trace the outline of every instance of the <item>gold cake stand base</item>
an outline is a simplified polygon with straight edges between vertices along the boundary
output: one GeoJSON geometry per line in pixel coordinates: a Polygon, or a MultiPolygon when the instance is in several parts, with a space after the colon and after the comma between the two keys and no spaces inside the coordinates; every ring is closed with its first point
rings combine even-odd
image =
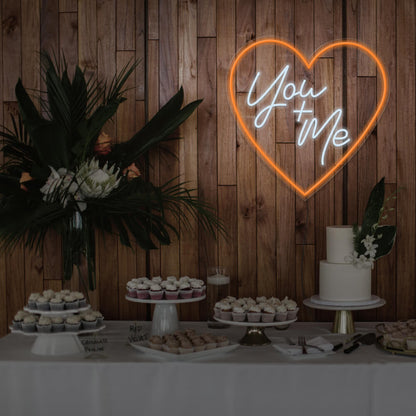
{"type": "Polygon", "coordinates": [[[271,340],[265,335],[264,330],[263,328],[252,326],[254,327],[247,327],[246,333],[245,334],[241,340],[239,341],[240,345],[249,346],[262,346],[271,344],[271,340]]]}
{"type": "Polygon", "coordinates": [[[351,310],[338,310],[335,314],[335,318],[333,323],[332,332],[340,334],[351,334],[355,333],[354,321],[351,310]]]}

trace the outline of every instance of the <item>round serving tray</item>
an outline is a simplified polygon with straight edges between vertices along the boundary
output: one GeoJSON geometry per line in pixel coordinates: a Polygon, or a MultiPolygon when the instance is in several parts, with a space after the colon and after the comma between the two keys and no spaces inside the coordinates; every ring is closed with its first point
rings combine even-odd
{"type": "Polygon", "coordinates": [[[85,307],[73,309],[65,309],[61,311],[54,311],[50,310],[44,311],[36,309],[32,309],[26,306],[23,309],[28,312],[34,314],[46,316],[63,316],[77,313],[89,310],[92,306],[88,305],[85,307]]]}
{"type": "Polygon", "coordinates": [[[153,304],[180,304],[196,302],[204,300],[206,298],[206,294],[200,297],[195,297],[187,299],[179,299],[171,300],[163,299],[159,300],[145,299],[140,299],[131,297],[127,295],[125,297],[128,301],[140,303],[153,304]]]}
{"type": "Polygon", "coordinates": [[[405,356],[412,357],[416,357],[416,350],[410,350],[402,349],[387,347],[382,344],[383,338],[383,336],[378,336],[377,339],[376,346],[380,349],[388,353],[395,355],[405,356]]]}
{"type": "Polygon", "coordinates": [[[339,304],[334,302],[330,304],[322,304],[312,300],[312,298],[308,298],[303,301],[304,305],[311,308],[323,310],[341,311],[345,310],[350,311],[366,310],[378,308],[386,304],[386,300],[379,298],[377,302],[369,301],[368,303],[359,305],[352,303],[348,304],[344,303],[339,304]]]}
{"type": "Polygon", "coordinates": [[[276,321],[269,323],[257,322],[259,323],[251,322],[238,322],[230,320],[225,320],[215,317],[213,318],[219,322],[235,326],[246,327],[246,332],[239,342],[241,345],[248,346],[262,346],[271,344],[271,340],[265,335],[264,330],[269,327],[284,327],[285,330],[289,325],[297,320],[297,318],[290,320],[280,322],[276,321]]]}
{"type": "Polygon", "coordinates": [[[314,295],[310,298],[310,302],[315,303],[318,305],[334,306],[339,307],[365,306],[369,306],[380,302],[380,298],[373,294],[369,300],[361,301],[330,301],[321,299],[319,295],[314,295]]]}
{"type": "Polygon", "coordinates": [[[45,336],[49,337],[54,336],[77,335],[78,335],[98,332],[105,328],[105,325],[101,325],[101,326],[96,328],[90,329],[83,329],[76,331],[67,331],[53,332],[45,333],[34,331],[36,332],[26,332],[22,330],[17,330],[10,326],[11,333],[21,334],[27,336],[45,336]]]}

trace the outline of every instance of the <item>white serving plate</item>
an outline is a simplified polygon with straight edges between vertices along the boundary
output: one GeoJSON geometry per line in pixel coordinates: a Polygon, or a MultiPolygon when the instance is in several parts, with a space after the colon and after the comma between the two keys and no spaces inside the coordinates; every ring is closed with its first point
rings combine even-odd
{"type": "Polygon", "coordinates": [[[230,344],[224,347],[218,347],[214,349],[206,350],[198,352],[194,352],[185,354],[176,354],[154,349],[148,347],[148,341],[144,341],[136,343],[129,343],[133,348],[146,354],[147,355],[155,357],[161,359],[177,361],[186,361],[195,359],[206,358],[220,354],[226,353],[234,350],[239,347],[239,344],[230,344]]]}
{"type": "Polygon", "coordinates": [[[321,299],[319,295],[314,295],[310,298],[310,302],[315,303],[318,305],[330,306],[334,306],[338,307],[343,306],[349,307],[348,306],[352,307],[357,306],[369,306],[380,303],[380,298],[373,294],[369,300],[361,301],[330,301],[321,299]]]}
{"type": "Polygon", "coordinates": [[[36,331],[34,332],[26,332],[22,330],[17,330],[10,326],[11,333],[20,334],[27,336],[44,336],[48,337],[55,336],[81,335],[83,334],[99,332],[105,328],[105,325],[102,324],[102,325],[96,328],[90,329],[83,329],[76,331],[65,331],[44,333],[36,331]]]}
{"type": "Polygon", "coordinates": [[[69,315],[89,310],[92,306],[88,305],[85,307],[73,309],[65,309],[61,311],[52,311],[50,310],[44,311],[36,309],[30,309],[29,307],[25,306],[23,309],[28,312],[33,314],[47,316],[60,316],[69,315]]]}
{"type": "Polygon", "coordinates": [[[126,294],[125,299],[129,301],[138,303],[155,304],[162,304],[160,305],[167,304],[165,305],[172,304],[180,304],[196,302],[204,300],[206,298],[206,294],[200,297],[191,298],[187,299],[181,299],[179,298],[174,300],[160,299],[162,300],[142,299],[134,298],[127,295],[126,294]]]}
{"type": "Polygon", "coordinates": [[[297,321],[297,318],[291,320],[283,321],[274,321],[270,323],[258,322],[247,322],[249,321],[239,322],[231,320],[225,320],[215,317],[214,318],[215,320],[222,323],[234,326],[251,327],[265,327],[263,328],[271,327],[275,327],[284,326],[288,325],[297,321]]]}

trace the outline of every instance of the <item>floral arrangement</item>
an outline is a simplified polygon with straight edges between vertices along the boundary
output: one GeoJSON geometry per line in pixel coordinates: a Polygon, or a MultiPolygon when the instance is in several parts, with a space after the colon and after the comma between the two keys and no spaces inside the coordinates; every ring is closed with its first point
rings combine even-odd
{"type": "Polygon", "coordinates": [[[222,225],[211,208],[193,194],[174,178],[161,186],[155,186],[145,178],[148,152],[168,140],[176,139],[173,135],[178,126],[190,116],[199,104],[200,99],[182,107],[183,93],[182,87],[142,129],[125,142],[115,143],[102,129],[115,114],[120,104],[125,100],[123,86],[138,64],[130,62],[108,85],[93,77],[87,80],[83,71],[77,66],[72,80],[68,77],[67,64],[44,53],[41,55],[42,73],[46,87],[46,99],[39,93],[40,112],[19,79],[15,89],[20,115],[12,118],[12,129],[4,128],[0,134],[3,144],[4,163],[0,167],[0,241],[4,249],[10,249],[20,242],[41,252],[45,236],[49,229],[55,229],[62,237],[64,279],[71,279],[74,267],[80,268],[81,260],[85,258],[87,263],[89,289],[95,288],[95,229],[110,233],[117,233],[122,244],[130,246],[132,238],[144,249],[156,249],[156,242],[168,245],[171,241],[170,232],[179,237],[178,226],[169,221],[167,213],[173,213],[179,224],[189,225],[188,215],[198,218],[200,225],[213,234],[224,231],[222,225]]]}
{"type": "MultiPolygon", "coordinates": [[[[396,235],[396,227],[389,225],[380,225],[380,221],[387,218],[384,197],[385,199],[385,189],[384,178],[382,178],[373,189],[368,200],[364,215],[362,226],[354,225],[353,229],[354,237],[354,251],[351,258],[346,259],[353,262],[358,267],[374,267],[374,262],[381,257],[387,255],[391,250],[394,244],[396,235]]],[[[386,202],[391,198],[396,198],[394,194],[386,200],[386,202]]]]}

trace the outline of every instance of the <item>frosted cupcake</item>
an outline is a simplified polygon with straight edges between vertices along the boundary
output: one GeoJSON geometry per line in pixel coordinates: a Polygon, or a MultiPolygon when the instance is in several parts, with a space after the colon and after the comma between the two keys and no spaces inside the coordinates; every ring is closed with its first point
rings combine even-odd
{"type": "Polygon", "coordinates": [[[17,312],[13,319],[12,324],[13,329],[18,330],[22,330],[22,324],[24,320],[24,318],[29,314],[26,312],[21,310],[17,312]]]}
{"type": "Polygon", "coordinates": [[[195,352],[197,352],[204,351],[206,348],[206,344],[204,340],[200,337],[193,337],[191,341],[195,352]]]}
{"type": "Polygon", "coordinates": [[[183,276],[179,278],[179,282],[182,284],[183,283],[190,283],[191,278],[188,276],[183,276]]]}
{"type": "Polygon", "coordinates": [[[290,320],[295,319],[297,315],[297,313],[299,309],[296,302],[292,300],[286,300],[282,302],[286,307],[287,309],[287,319],[290,320]]]}
{"type": "Polygon", "coordinates": [[[23,320],[22,325],[22,330],[25,332],[35,332],[36,330],[36,320],[35,316],[30,314],[31,315],[27,315],[23,320]]]}
{"type": "Polygon", "coordinates": [[[147,299],[150,297],[149,292],[149,285],[145,283],[139,283],[141,284],[137,284],[137,290],[136,288],[137,298],[140,299],[147,299]]]}
{"type": "Polygon", "coordinates": [[[195,279],[195,280],[190,283],[192,284],[190,284],[193,291],[192,295],[194,298],[201,297],[203,294],[203,290],[204,282],[201,280],[195,279]]]}
{"type": "Polygon", "coordinates": [[[261,308],[257,305],[251,305],[249,309],[247,314],[247,318],[248,322],[259,322],[261,318],[261,308]]]}
{"type": "Polygon", "coordinates": [[[223,336],[217,336],[216,338],[216,342],[218,347],[224,347],[228,345],[229,345],[229,339],[227,337],[223,336]]]}
{"type": "Polygon", "coordinates": [[[179,293],[179,291],[175,284],[170,283],[168,282],[165,289],[165,298],[168,300],[174,300],[178,299],[179,293]]]}
{"type": "Polygon", "coordinates": [[[214,316],[218,318],[221,318],[221,306],[222,302],[217,302],[214,307],[214,316]]]}
{"type": "Polygon", "coordinates": [[[163,280],[161,276],[155,276],[157,277],[154,277],[150,280],[154,283],[157,284],[161,285],[160,284],[163,280]]]}
{"type": "Polygon", "coordinates": [[[166,281],[172,284],[173,284],[178,281],[177,280],[176,276],[168,276],[166,279],[166,281]]]}
{"type": "Polygon", "coordinates": [[[90,313],[86,313],[82,318],[82,328],[86,330],[94,329],[97,328],[97,318],[94,314],[90,313]]]}
{"type": "Polygon", "coordinates": [[[28,307],[31,309],[37,309],[37,304],[36,306],[37,299],[41,296],[40,293],[31,293],[28,300],[28,307]]]}
{"type": "Polygon", "coordinates": [[[83,293],[78,291],[76,292],[72,292],[72,296],[78,301],[78,308],[83,308],[87,306],[87,301],[83,293]]]}
{"type": "Polygon", "coordinates": [[[53,297],[49,302],[50,310],[53,311],[60,311],[64,310],[65,306],[65,304],[62,298],[60,297],[53,297]]]}
{"type": "Polygon", "coordinates": [[[163,298],[164,292],[159,284],[158,284],[155,283],[150,286],[149,293],[150,299],[155,300],[160,300],[163,298]]]}
{"type": "Polygon", "coordinates": [[[206,349],[208,350],[216,348],[217,346],[216,338],[213,335],[209,334],[205,334],[201,335],[201,337],[204,341],[206,345],[206,349]]]}
{"type": "Polygon", "coordinates": [[[101,312],[99,311],[91,311],[90,313],[94,315],[97,319],[97,325],[99,328],[102,324],[104,320],[104,318],[101,312]]]}
{"type": "Polygon", "coordinates": [[[132,298],[136,298],[137,296],[137,283],[136,283],[132,281],[128,281],[126,287],[128,296],[132,298]]]}
{"type": "Polygon", "coordinates": [[[193,291],[189,283],[187,282],[183,282],[179,287],[179,297],[182,299],[188,299],[192,298],[192,295],[193,291]]]}
{"type": "Polygon", "coordinates": [[[42,311],[46,311],[50,310],[49,301],[49,299],[45,297],[41,296],[37,298],[36,305],[36,309],[42,311]]]}
{"type": "Polygon", "coordinates": [[[274,307],[272,305],[266,304],[263,309],[261,316],[261,318],[262,322],[266,323],[270,323],[273,322],[275,317],[276,311],[274,307]]]}
{"type": "Polygon", "coordinates": [[[285,305],[283,304],[282,304],[276,307],[276,316],[275,314],[276,321],[282,322],[287,320],[287,309],[285,305]]]}
{"type": "Polygon", "coordinates": [[[261,303],[265,303],[267,302],[267,298],[265,296],[261,296],[256,298],[256,302],[260,304],[261,303]]]}
{"type": "Polygon", "coordinates": [[[241,306],[234,306],[232,310],[232,317],[233,321],[240,322],[241,322],[245,321],[246,317],[246,313],[243,307],[241,306]]]}
{"type": "Polygon", "coordinates": [[[149,338],[149,344],[150,348],[157,350],[162,350],[163,341],[161,337],[159,336],[153,336],[149,338]]]}
{"type": "Polygon", "coordinates": [[[52,327],[52,332],[61,332],[63,331],[65,327],[64,320],[61,316],[57,316],[55,317],[51,317],[52,327]]]}
{"type": "Polygon", "coordinates": [[[232,308],[230,304],[225,302],[222,302],[220,306],[220,318],[223,320],[232,320],[232,308]]]}
{"type": "Polygon", "coordinates": [[[72,316],[68,316],[65,321],[65,330],[70,332],[77,331],[80,329],[81,325],[81,317],[77,315],[70,315],[72,316]]]}
{"type": "Polygon", "coordinates": [[[38,323],[36,325],[37,331],[40,333],[50,333],[52,330],[52,323],[50,318],[49,317],[41,316],[39,319],[38,323]]]}
{"type": "Polygon", "coordinates": [[[70,310],[77,309],[79,305],[79,301],[71,294],[66,296],[63,299],[65,303],[65,309],[70,310]]]}

